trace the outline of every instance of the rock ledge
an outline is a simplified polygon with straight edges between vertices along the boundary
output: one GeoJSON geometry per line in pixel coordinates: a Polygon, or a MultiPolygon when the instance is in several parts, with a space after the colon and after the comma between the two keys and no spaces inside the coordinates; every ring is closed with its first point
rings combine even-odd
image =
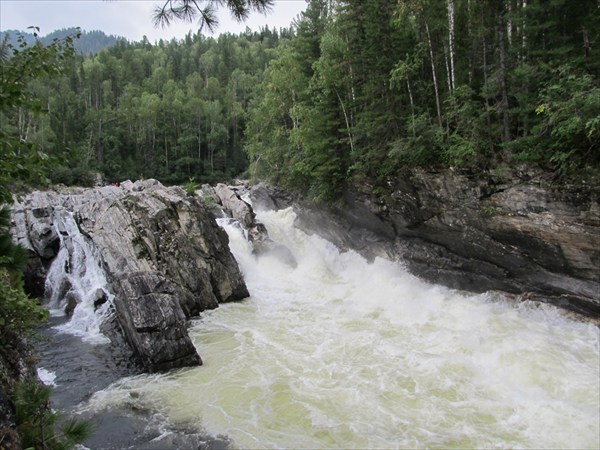
{"type": "MultiPolygon", "coordinates": [[[[229,250],[227,234],[216,224],[214,216],[199,198],[188,196],[180,187],[166,187],[153,179],[91,189],[65,188],[53,191],[34,191],[13,206],[14,235],[19,243],[29,250],[31,264],[26,277],[26,287],[30,293],[40,296],[44,293],[44,281],[53,262],[63,247],[69,248],[69,255],[64,269],[69,280],[73,279],[78,266],[85,266],[85,258],[94,258],[105,274],[107,286],[103,288],[111,299],[109,310],[110,320],[105,320],[101,328],[114,341],[121,337],[128,344],[133,361],[146,371],[158,371],[202,363],[187,333],[187,320],[205,310],[218,307],[218,303],[241,300],[249,295],[236,261],[229,250]],[[82,237],[69,236],[70,231],[60,225],[66,214],[73,218],[82,237]],[[89,244],[94,256],[77,254],[77,239],[82,239],[89,244]]],[[[77,283],[68,283],[62,288],[66,298],[74,299],[78,309],[88,293],[78,291],[77,283]]],[[[100,305],[106,302],[106,296],[93,294],[94,310],[100,310],[100,305]]]]}

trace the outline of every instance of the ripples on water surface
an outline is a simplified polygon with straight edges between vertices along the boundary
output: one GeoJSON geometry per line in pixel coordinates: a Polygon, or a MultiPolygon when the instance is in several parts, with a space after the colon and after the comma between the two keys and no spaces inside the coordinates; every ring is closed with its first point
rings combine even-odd
{"type": "Polygon", "coordinates": [[[128,405],[155,410],[168,417],[171,425],[227,435],[238,448],[402,448],[406,447],[483,448],[596,448],[600,447],[599,328],[567,319],[552,307],[492,300],[420,282],[397,265],[380,259],[371,264],[352,252],[341,254],[327,242],[292,228],[294,213],[290,210],[259,214],[274,240],[287,244],[299,261],[296,270],[266,256],[256,260],[236,227],[226,225],[232,248],[243,271],[252,297],[242,303],[228,304],[202,315],[192,326],[191,333],[205,366],[158,375],[145,375],[124,379],[93,396],[87,407],[93,409],[128,405]]]}

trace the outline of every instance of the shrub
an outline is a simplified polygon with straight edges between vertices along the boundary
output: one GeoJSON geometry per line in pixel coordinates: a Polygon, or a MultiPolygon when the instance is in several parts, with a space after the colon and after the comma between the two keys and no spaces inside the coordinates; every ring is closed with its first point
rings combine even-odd
{"type": "Polygon", "coordinates": [[[24,448],[30,448],[54,450],[71,449],[91,435],[92,427],[89,422],[72,419],[62,420],[61,415],[51,410],[49,403],[51,392],[50,388],[41,384],[35,380],[27,380],[19,383],[13,393],[13,400],[15,407],[17,428],[21,437],[24,448]]]}
{"type": "Polygon", "coordinates": [[[184,189],[188,195],[192,196],[195,195],[195,191],[197,190],[199,186],[198,185],[195,181],[195,177],[191,177],[184,185],[184,189]]]}

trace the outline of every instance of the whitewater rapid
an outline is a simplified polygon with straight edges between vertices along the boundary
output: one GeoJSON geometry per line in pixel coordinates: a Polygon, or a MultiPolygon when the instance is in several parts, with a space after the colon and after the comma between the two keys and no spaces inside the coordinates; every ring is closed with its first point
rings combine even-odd
{"type": "Polygon", "coordinates": [[[266,225],[271,237],[291,249],[299,264],[295,269],[267,256],[256,258],[239,228],[223,221],[233,252],[245,276],[251,297],[242,302],[222,305],[193,322],[190,333],[205,363],[201,367],[123,379],[94,395],[81,410],[121,407],[152,411],[174,428],[228,436],[235,448],[404,448],[408,447],[479,448],[600,448],[600,338],[597,326],[571,320],[551,306],[528,303],[514,303],[494,296],[468,294],[425,283],[407,273],[400,264],[378,259],[371,264],[353,252],[340,253],[333,245],[315,236],[309,236],[293,227],[294,211],[260,212],[257,218],[266,225]]]}

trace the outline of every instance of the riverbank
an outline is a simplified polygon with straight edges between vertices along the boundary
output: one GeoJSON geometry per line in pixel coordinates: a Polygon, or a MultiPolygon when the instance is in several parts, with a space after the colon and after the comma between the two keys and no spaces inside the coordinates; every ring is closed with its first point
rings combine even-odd
{"type": "Polygon", "coordinates": [[[158,449],[173,448],[192,448],[200,450],[226,450],[231,445],[225,437],[212,437],[184,427],[169,427],[168,421],[151,411],[137,408],[134,401],[129,406],[93,411],[87,410],[84,405],[95,393],[108,387],[113,383],[125,377],[133,375],[140,372],[127,361],[115,355],[115,349],[108,344],[95,345],[83,341],[80,337],[65,333],[55,329],[67,321],[68,317],[51,317],[49,321],[39,332],[41,337],[36,344],[36,351],[38,355],[38,370],[51,379],[52,393],[51,402],[54,409],[68,416],[72,416],[89,421],[93,427],[93,435],[81,444],[90,449],[107,448],[119,449],[130,448],[158,449]]]}
{"type": "Polygon", "coordinates": [[[312,204],[294,199],[272,187],[260,186],[250,192],[258,208],[265,207],[297,205],[298,218],[295,224],[307,232],[316,233],[332,242],[341,249],[353,249],[370,259],[380,256],[401,262],[414,274],[428,281],[477,293],[496,290],[551,304],[591,317],[600,318],[600,187],[588,185],[554,185],[549,173],[529,168],[502,173],[473,173],[450,170],[439,171],[408,170],[399,177],[387,180],[385,187],[365,180],[348,187],[341,205],[312,204]]]}

